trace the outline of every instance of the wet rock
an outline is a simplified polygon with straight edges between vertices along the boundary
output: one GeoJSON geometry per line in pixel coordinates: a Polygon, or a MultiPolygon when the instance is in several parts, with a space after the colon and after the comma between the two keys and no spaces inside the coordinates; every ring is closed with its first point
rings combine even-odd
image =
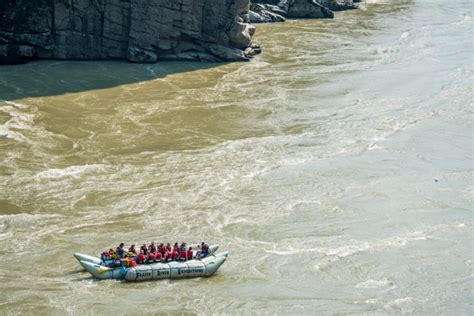
{"type": "Polygon", "coordinates": [[[249,16],[252,23],[273,22],[283,22],[287,18],[333,18],[334,14],[333,11],[352,9],[356,8],[352,0],[253,0],[250,9],[249,16]]]}
{"type": "Polygon", "coordinates": [[[286,21],[285,15],[288,13],[283,10],[277,6],[273,5],[256,3],[257,4],[251,4],[249,15],[251,23],[265,23],[278,22],[282,22],[286,21]]]}
{"type": "Polygon", "coordinates": [[[127,60],[132,61],[130,62],[145,63],[154,63],[158,60],[157,54],[152,51],[149,51],[142,49],[134,47],[129,47],[127,53],[127,60]]]}
{"type": "Polygon", "coordinates": [[[288,17],[293,18],[333,18],[334,16],[333,12],[329,9],[318,2],[314,0],[295,0],[287,3],[288,17]]]}
{"type": "Polygon", "coordinates": [[[0,44],[0,64],[11,64],[22,63],[26,62],[31,59],[36,55],[35,49],[31,46],[24,45],[0,44]]]}
{"type": "Polygon", "coordinates": [[[212,54],[219,57],[219,58],[223,60],[234,61],[244,61],[249,60],[249,56],[245,55],[245,52],[239,49],[224,46],[215,44],[211,44],[210,47],[212,54]]]}
{"type": "Polygon", "coordinates": [[[359,2],[361,1],[345,0],[316,0],[318,3],[329,9],[333,11],[339,11],[346,10],[357,9],[357,6],[353,4],[355,3],[353,2],[359,2]]]}

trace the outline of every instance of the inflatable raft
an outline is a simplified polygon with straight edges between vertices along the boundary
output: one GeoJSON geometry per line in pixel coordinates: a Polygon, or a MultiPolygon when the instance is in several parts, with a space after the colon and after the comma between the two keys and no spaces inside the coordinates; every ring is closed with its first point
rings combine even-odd
{"type": "Polygon", "coordinates": [[[75,253],[74,256],[86,270],[96,278],[101,279],[121,279],[132,282],[139,281],[186,278],[201,277],[208,277],[215,273],[228,257],[228,251],[216,254],[217,246],[210,246],[210,255],[201,259],[195,259],[182,262],[180,261],[163,262],[151,264],[138,265],[135,267],[124,268],[126,267],[106,267],[100,258],[78,253],[75,253]]]}

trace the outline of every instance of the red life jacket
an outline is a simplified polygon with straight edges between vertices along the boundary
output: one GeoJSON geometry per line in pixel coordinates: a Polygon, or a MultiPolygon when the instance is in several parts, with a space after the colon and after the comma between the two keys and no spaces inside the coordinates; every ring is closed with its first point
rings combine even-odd
{"type": "Polygon", "coordinates": [[[161,253],[159,252],[157,252],[156,257],[157,262],[158,261],[162,261],[163,258],[161,253]]]}
{"type": "Polygon", "coordinates": [[[193,257],[193,251],[192,250],[188,250],[187,252],[187,256],[188,260],[191,260],[193,257]]]}
{"type": "Polygon", "coordinates": [[[179,255],[178,252],[179,251],[173,251],[172,256],[173,260],[177,259],[179,255]]]}
{"type": "Polygon", "coordinates": [[[180,258],[181,260],[185,260],[189,259],[187,257],[187,251],[181,251],[180,254],[180,258]]]}
{"type": "Polygon", "coordinates": [[[136,267],[137,263],[136,264],[135,260],[131,259],[130,262],[130,266],[133,267],[131,268],[136,267]]]}
{"type": "Polygon", "coordinates": [[[142,254],[139,254],[137,258],[138,263],[141,264],[144,262],[145,258],[146,257],[142,254]]]}
{"type": "Polygon", "coordinates": [[[155,260],[155,256],[153,252],[152,251],[149,255],[149,261],[154,261],[155,260]]]}

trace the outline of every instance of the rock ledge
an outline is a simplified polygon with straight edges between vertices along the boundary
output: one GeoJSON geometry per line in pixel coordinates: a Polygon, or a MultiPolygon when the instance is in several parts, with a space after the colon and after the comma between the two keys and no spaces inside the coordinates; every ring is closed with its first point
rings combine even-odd
{"type": "Polygon", "coordinates": [[[38,58],[87,60],[92,59],[125,59],[132,62],[153,63],[159,60],[195,60],[206,61],[247,60],[261,51],[258,44],[252,43],[252,38],[255,28],[248,23],[250,0],[80,0],[5,0],[0,3],[0,64],[19,63],[38,58]]]}

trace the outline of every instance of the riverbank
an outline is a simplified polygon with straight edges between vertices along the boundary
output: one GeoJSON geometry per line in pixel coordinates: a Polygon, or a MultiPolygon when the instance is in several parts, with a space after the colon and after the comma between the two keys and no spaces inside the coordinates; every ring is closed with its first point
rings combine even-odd
{"type": "Polygon", "coordinates": [[[140,0],[132,0],[115,3],[82,0],[71,2],[42,0],[33,2],[24,0],[14,2],[8,1],[0,4],[0,16],[4,17],[0,25],[0,64],[16,64],[38,59],[83,60],[125,60],[138,63],[153,63],[170,60],[213,62],[248,60],[261,52],[260,45],[252,40],[256,28],[249,23],[283,21],[287,18],[333,18],[333,10],[354,9],[353,0],[285,0],[281,1],[269,0],[254,0],[210,1],[198,0],[170,3],[152,3],[140,0]]]}

